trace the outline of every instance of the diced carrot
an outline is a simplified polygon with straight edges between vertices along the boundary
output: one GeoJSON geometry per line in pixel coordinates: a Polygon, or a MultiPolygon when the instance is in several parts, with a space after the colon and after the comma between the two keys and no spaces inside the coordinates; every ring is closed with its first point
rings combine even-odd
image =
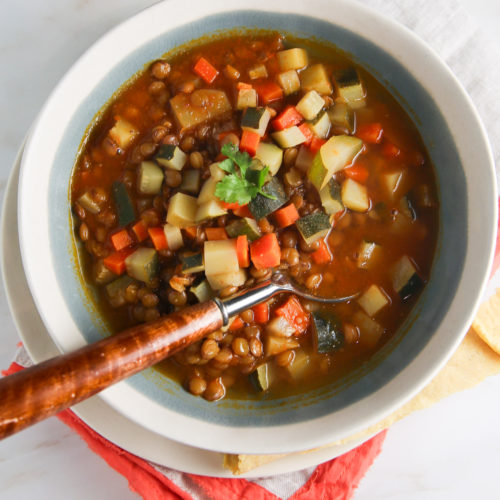
{"type": "Polygon", "coordinates": [[[207,240],[212,241],[219,240],[228,239],[228,236],[225,229],[221,227],[216,227],[208,228],[209,227],[205,228],[205,232],[207,240]]]}
{"type": "Polygon", "coordinates": [[[283,91],[281,87],[276,83],[272,81],[268,80],[255,85],[258,95],[259,99],[262,104],[267,104],[274,101],[281,99],[283,96],[283,91]]]}
{"type": "Polygon", "coordinates": [[[244,323],[240,316],[237,316],[232,322],[228,329],[231,331],[235,331],[240,329],[244,327],[244,323]]]}
{"type": "Polygon", "coordinates": [[[252,308],[252,310],[254,314],[254,320],[256,323],[263,324],[267,323],[269,320],[270,313],[269,311],[269,307],[268,303],[264,302],[259,304],[258,304],[252,308]]]}
{"type": "Polygon", "coordinates": [[[159,251],[168,249],[168,245],[163,226],[161,227],[153,227],[148,229],[149,235],[157,251],[159,251]]]}
{"type": "Polygon", "coordinates": [[[231,203],[223,201],[220,202],[220,203],[223,208],[227,210],[234,210],[240,208],[247,205],[240,205],[239,203],[235,202],[231,203]]]}
{"type": "Polygon", "coordinates": [[[237,89],[251,89],[253,88],[251,84],[246,83],[242,82],[238,82],[237,85],[237,89]]]}
{"type": "Polygon", "coordinates": [[[142,220],[139,220],[133,227],[132,225],[132,230],[134,233],[138,242],[142,242],[148,238],[148,233],[147,228],[142,220]]]}
{"type": "Polygon", "coordinates": [[[332,260],[332,256],[325,240],[321,240],[320,243],[319,248],[311,254],[312,258],[316,264],[324,264],[329,262],[332,260]]]}
{"type": "Polygon", "coordinates": [[[250,250],[251,259],[256,269],[268,269],[279,265],[281,254],[279,243],[275,233],[268,233],[251,243],[250,250]]]}
{"type": "Polygon", "coordinates": [[[236,238],[236,247],[238,262],[240,267],[244,268],[249,267],[250,263],[249,258],[249,249],[248,240],[246,235],[241,235],[236,238]]]}
{"type": "Polygon", "coordinates": [[[307,146],[310,145],[311,141],[315,137],[310,127],[305,122],[298,127],[306,139],[307,140],[303,143],[307,146]]]}
{"type": "Polygon", "coordinates": [[[198,233],[198,227],[196,226],[191,226],[189,227],[183,228],[183,229],[187,236],[191,239],[195,239],[198,233]]]}
{"type": "Polygon", "coordinates": [[[275,130],[282,130],[296,125],[303,121],[303,117],[297,110],[295,107],[290,105],[285,108],[271,123],[275,130]]]}
{"type": "Polygon", "coordinates": [[[315,154],[318,152],[322,145],[326,143],[326,140],[313,136],[313,137],[309,146],[309,150],[313,153],[315,154]]]}
{"type": "Polygon", "coordinates": [[[133,253],[133,249],[127,248],[126,249],[114,252],[109,255],[103,259],[103,265],[116,275],[120,275],[124,273],[126,268],[125,263],[126,258],[132,253],[133,253]]]}
{"type": "Polygon", "coordinates": [[[304,309],[296,296],[291,295],[284,304],[277,308],[274,312],[277,316],[281,316],[295,329],[298,334],[304,333],[307,329],[309,322],[309,313],[304,309]]]}
{"type": "Polygon", "coordinates": [[[248,205],[244,205],[237,208],[233,209],[233,214],[240,217],[246,217],[253,218],[253,216],[249,209],[248,205]]]}
{"type": "Polygon", "coordinates": [[[258,133],[251,131],[247,130],[243,130],[241,138],[239,147],[240,151],[244,151],[248,152],[250,156],[254,156],[257,150],[260,141],[260,137],[258,133]]]}
{"type": "Polygon", "coordinates": [[[278,225],[282,228],[288,227],[296,222],[299,218],[299,214],[294,204],[290,202],[290,204],[274,212],[274,216],[278,225]]]}
{"type": "Polygon", "coordinates": [[[401,152],[400,148],[398,147],[393,143],[389,141],[385,140],[382,147],[382,151],[385,157],[390,158],[396,158],[400,156],[401,152]]]}
{"type": "Polygon", "coordinates": [[[381,142],[383,137],[383,129],[381,123],[371,123],[369,124],[361,125],[357,130],[355,135],[361,139],[365,142],[371,144],[377,144],[381,142]]]}
{"type": "Polygon", "coordinates": [[[365,183],[369,175],[369,170],[365,165],[356,163],[352,166],[344,169],[344,174],[348,177],[356,181],[361,183],[365,183]]]}
{"type": "Polygon", "coordinates": [[[194,72],[198,74],[206,83],[212,83],[215,79],[219,73],[205,58],[201,57],[197,62],[193,68],[194,72]]]}
{"type": "Polygon", "coordinates": [[[123,229],[118,232],[111,235],[111,241],[114,248],[117,251],[121,250],[127,247],[132,245],[134,242],[126,229],[123,229]]]}

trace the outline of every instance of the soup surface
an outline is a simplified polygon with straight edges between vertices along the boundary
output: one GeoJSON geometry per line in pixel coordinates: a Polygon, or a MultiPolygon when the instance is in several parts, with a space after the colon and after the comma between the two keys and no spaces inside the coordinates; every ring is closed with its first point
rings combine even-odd
{"type": "Polygon", "coordinates": [[[179,382],[192,394],[213,401],[228,396],[236,398],[281,397],[325,384],[362,365],[393,336],[415,303],[429,275],[437,236],[438,202],[432,166],[414,125],[392,96],[375,79],[333,48],[273,33],[224,37],[193,47],[154,62],[116,95],[93,126],[73,171],[71,197],[84,277],[98,291],[100,309],[112,331],[154,320],[177,309],[217,296],[225,298],[268,278],[274,270],[281,270],[315,293],[329,297],[360,293],[356,299],[338,305],[320,306],[291,295],[280,295],[233,318],[228,327],[213,333],[156,367],[179,382]]]}

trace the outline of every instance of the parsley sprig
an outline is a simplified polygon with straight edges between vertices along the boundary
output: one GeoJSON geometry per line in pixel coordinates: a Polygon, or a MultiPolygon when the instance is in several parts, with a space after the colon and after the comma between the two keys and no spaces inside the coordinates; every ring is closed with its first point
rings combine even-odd
{"type": "Polygon", "coordinates": [[[248,153],[239,151],[234,144],[229,143],[222,146],[221,151],[227,158],[219,163],[219,167],[229,174],[216,184],[215,196],[221,200],[228,203],[237,203],[240,205],[244,205],[248,203],[259,194],[271,199],[275,199],[275,197],[261,190],[269,174],[269,167],[266,166],[261,169],[251,169],[252,160],[248,153]]]}

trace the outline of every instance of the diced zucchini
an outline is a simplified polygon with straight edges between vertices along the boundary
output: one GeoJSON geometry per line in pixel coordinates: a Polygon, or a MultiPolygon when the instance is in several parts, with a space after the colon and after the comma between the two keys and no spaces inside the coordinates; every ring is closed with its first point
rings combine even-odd
{"type": "Polygon", "coordinates": [[[308,123],[308,125],[311,130],[318,138],[325,139],[327,138],[330,130],[331,124],[330,119],[325,111],[317,116],[313,121],[308,123]]]}
{"type": "Polygon", "coordinates": [[[383,290],[373,283],[357,300],[359,304],[369,316],[373,317],[377,312],[390,303],[390,300],[383,290]]]}
{"type": "Polygon", "coordinates": [[[190,292],[194,294],[199,302],[204,302],[210,300],[214,295],[213,291],[206,279],[205,279],[198,284],[198,285],[190,287],[190,292]]]}
{"type": "Polygon", "coordinates": [[[168,246],[168,249],[172,251],[176,251],[184,246],[184,242],[183,240],[182,233],[179,227],[169,224],[164,224],[164,231],[168,246]]]}
{"type": "Polygon", "coordinates": [[[292,362],[287,365],[287,369],[292,378],[295,382],[299,382],[304,379],[307,373],[311,367],[311,361],[310,357],[306,352],[302,351],[296,351],[295,355],[292,362]]]}
{"type": "Polygon", "coordinates": [[[297,71],[292,69],[285,72],[279,74],[277,78],[280,85],[283,89],[284,94],[287,96],[299,91],[300,89],[300,82],[299,77],[297,71]]]}
{"type": "Polygon", "coordinates": [[[286,129],[272,133],[271,135],[274,140],[283,148],[287,148],[299,145],[306,141],[306,138],[300,129],[296,126],[293,126],[286,129]]]}
{"type": "Polygon", "coordinates": [[[245,284],[246,278],[246,273],[244,269],[239,269],[236,271],[226,273],[211,275],[207,275],[206,277],[212,289],[217,291],[229,286],[241,286],[245,284]]]}
{"type": "Polygon", "coordinates": [[[270,363],[264,363],[256,368],[253,372],[250,373],[249,378],[250,381],[257,391],[264,392],[268,390],[270,386],[272,381],[270,379],[271,370],[270,363]]]}
{"type": "Polygon", "coordinates": [[[193,197],[180,192],[171,197],[167,214],[167,223],[182,228],[192,226],[196,224],[196,215],[198,207],[197,200],[193,197]]]}
{"type": "Polygon", "coordinates": [[[301,89],[306,92],[313,90],[317,91],[320,95],[328,95],[332,93],[333,89],[325,68],[323,64],[314,64],[300,73],[301,89]]]}
{"type": "Polygon", "coordinates": [[[245,109],[241,121],[241,129],[246,130],[256,132],[261,138],[265,133],[271,117],[270,112],[267,108],[260,107],[250,108],[250,107],[245,109]]]}
{"type": "Polygon", "coordinates": [[[139,167],[137,187],[139,193],[146,195],[155,195],[159,193],[164,179],[164,172],[156,163],[149,161],[143,161],[139,167]]]}
{"type": "Polygon", "coordinates": [[[131,124],[126,120],[120,117],[116,122],[114,126],[110,129],[108,135],[121,149],[125,149],[129,145],[138,137],[139,131],[131,124]]]}
{"type": "Polygon", "coordinates": [[[93,214],[98,214],[101,210],[99,205],[92,197],[89,191],[87,191],[77,199],[78,202],[84,209],[93,214]]]}
{"type": "Polygon", "coordinates": [[[334,78],[338,96],[353,109],[359,108],[365,106],[365,96],[366,94],[356,69],[352,68],[345,69],[334,72],[334,78]]]}
{"type": "Polygon", "coordinates": [[[117,276],[105,266],[102,259],[98,259],[95,263],[92,270],[92,276],[95,283],[101,285],[107,284],[117,276]]]}
{"type": "Polygon", "coordinates": [[[177,146],[169,144],[163,144],[159,149],[159,150],[155,156],[155,160],[164,167],[179,171],[185,166],[187,159],[187,155],[183,152],[181,148],[177,146]]]}
{"type": "Polygon", "coordinates": [[[347,177],[342,184],[341,189],[341,195],[343,204],[350,209],[359,212],[366,212],[370,207],[370,200],[365,186],[347,177]]]}
{"type": "Polygon", "coordinates": [[[203,271],[205,270],[203,259],[203,255],[200,251],[199,253],[193,253],[195,254],[181,256],[182,267],[181,270],[183,274],[195,273],[203,271]]]}
{"type": "Polygon", "coordinates": [[[337,103],[327,110],[328,115],[331,122],[332,126],[336,132],[341,132],[347,134],[353,133],[355,128],[355,115],[352,109],[344,103],[337,103]]]}
{"type": "Polygon", "coordinates": [[[316,351],[321,354],[335,351],[344,345],[344,335],[342,329],[341,323],[337,317],[332,313],[328,313],[324,311],[314,311],[311,315],[312,320],[311,324],[312,328],[313,340],[316,351]]]}
{"type": "Polygon", "coordinates": [[[279,180],[275,177],[273,177],[268,183],[264,185],[262,189],[266,194],[274,197],[276,199],[271,199],[259,194],[249,203],[248,207],[253,216],[257,221],[270,214],[285,204],[288,200],[283,186],[279,180]]]}
{"type": "Polygon", "coordinates": [[[248,70],[248,72],[250,79],[254,80],[255,79],[263,78],[267,78],[268,74],[266,66],[263,64],[259,64],[255,66],[254,66],[248,70]]]}
{"type": "Polygon", "coordinates": [[[295,162],[295,167],[304,173],[308,172],[312,164],[315,155],[311,151],[311,150],[304,145],[301,145],[295,162]]]}
{"type": "Polygon", "coordinates": [[[353,322],[355,326],[357,326],[360,332],[359,344],[368,348],[373,348],[379,341],[385,329],[378,323],[362,311],[357,311],[353,316],[353,322]]]}
{"type": "Polygon", "coordinates": [[[227,214],[227,210],[223,208],[220,202],[216,198],[202,204],[198,206],[196,213],[196,222],[201,222],[209,219],[218,217],[227,214]]]}
{"type": "Polygon", "coordinates": [[[305,216],[296,221],[295,223],[304,240],[308,245],[325,236],[331,228],[330,219],[325,213],[317,212],[305,216]]]}
{"type": "Polygon", "coordinates": [[[264,342],[264,352],[266,356],[273,356],[282,352],[297,348],[300,345],[298,341],[292,338],[286,337],[280,337],[269,335],[267,335],[264,342]]]}
{"type": "Polygon", "coordinates": [[[210,89],[200,89],[188,94],[180,92],[170,99],[170,105],[174,115],[178,123],[182,129],[188,129],[197,125],[215,118],[231,111],[231,105],[225,91],[210,89]]]}
{"type": "Polygon", "coordinates": [[[369,269],[376,265],[378,260],[382,254],[382,247],[376,243],[369,241],[364,240],[361,244],[358,254],[357,264],[358,268],[365,269],[369,269]]]}
{"type": "Polygon", "coordinates": [[[183,172],[182,177],[182,182],[179,188],[181,191],[185,191],[197,195],[200,189],[201,174],[199,169],[191,169],[183,172]]]}
{"type": "Polygon", "coordinates": [[[402,256],[392,270],[392,282],[394,289],[399,295],[404,302],[416,293],[423,287],[424,283],[423,279],[419,275],[415,266],[407,255],[402,256]]]}
{"type": "Polygon", "coordinates": [[[253,89],[239,89],[238,93],[237,102],[237,109],[242,110],[251,107],[257,107],[258,100],[257,91],[253,89]]]}
{"type": "Polygon", "coordinates": [[[134,283],[134,279],[127,275],[123,275],[110,283],[106,285],[105,290],[108,298],[114,307],[119,307],[125,305],[126,301],[125,296],[125,290],[130,284],[134,283]]]}
{"type": "Polygon", "coordinates": [[[131,223],[135,220],[136,216],[134,206],[131,200],[130,196],[124,183],[119,181],[115,181],[112,185],[112,192],[115,205],[118,217],[119,226],[125,226],[131,223]]]}
{"type": "Polygon", "coordinates": [[[245,217],[240,219],[235,220],[227,225],[225,229],[227,233],[230,238],[235,238],[241,235],[246,235],[249,241],[253,241],[257,239],[261,236],[261,232],[258,225],[254,219],[249,218],[245,217]]]}
{"type": "Polygon", "coordinates": [[[403,175],[403,172],[400,170],[392,172],[383,174],[382,177],[383,182],[386,189],[389,194],[394,195],[397,191],[399,186],[400,186],[403,175]]]}
{"type": "Polygon", "coordinates": [[[201,205],[215,199],[215,194],[216,186],[219,181],[210,176],[204,183],[201,189],[197,198],[197,204],[201,205]]]}
{"type": "Polygon", "coordinates": [[[158,255],[155,249],[151,248],[141,247],[126,258],[125,262],[127,273],[128,275],[137,280],[149,283],[157,274],[159,266],[159,262],[158,255]]]}
{"type": "Polygon", "coordinates": [[[284,317],[280,316],[275,316],[266,326],[266,334],[271,336],[280,337],[290,337],[294,335],[295,329],[284,317]]]}
{"type": "Polygon", "coordinates": [[[212,178],[217,182],[223,179],[225,175],[225,172],[219,167],[219,163],[212,163],[209,167],[210,173],[212,178]]]}
{"type": "Polygon", "coordinates": [[[293,48],[277,52],[277,57],[279,66],[281,71],[284,71],[301,69],[307,66],[308,62],[308,56],[306,50],[299,48],[293,48]]]}
{"type": "Polygon", "coordinates": [[[336,172],[351,164],[363,147],[363,143],[359,138],[343,135],[331,137],[326,143],[321,146],[320,150],[314,159],[308,174],[309,179],[319,191],[324,187],[336,172]]]}
{"type": "Polygon", "coordinates": [[[331,215],[344,210],[344,206],[342,202],[341,191],[341,186],[332,178],[324,188],[320,192],[320,198],[324,209],[327,214],[331,215]]]}
{"type": "Polygon", "coordinates": [[[205,241],[204,246],[204,255],[205,273],[207,277],[210,275],[225,274],[235,272],[239,270],[239,266],[235,240],[227,239],[228,240],[205,241]]]}
{"type": "Polygon", "coordinates": [[[323,99],[316,90],[310,90],[299,101],[296,106],[297,111],[307,120],[311,120],[315,118],[321,110],[325,103],[323,99]]]}
{"type": "Polygon", "coordinates": [[[264,165],[269,167],[270,174],[273,176],[276,175],[282,163],[283,155],[283,150],[277,146],[273,144],[269,143],[260,142],[257,148],[257,150],[254,158],[259,159],[262,163],[264,165]]]}

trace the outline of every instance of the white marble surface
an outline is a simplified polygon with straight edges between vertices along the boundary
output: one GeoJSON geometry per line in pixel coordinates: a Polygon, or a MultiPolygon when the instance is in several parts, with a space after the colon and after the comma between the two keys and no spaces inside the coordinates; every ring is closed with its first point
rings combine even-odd
{"type": "MultiPolygon", "coordinates": [[[[474,497],[482,499],[500,498],[496,481],[500,464],[500,377],[493,377],[474,389],[451,397],[427,410],[416,413],[391,428],[381,454],[362,482],[354,500],[464,499],[474,497]]],[[[115,24],[154,2],[146,0],[1,0],[0,12],[0,196],[3,200],[6,182],[17,150],[27,130],[52,88],[75,59],[96,39],[115,24]]],[[[94,499],[117,499],[138,498],[128,489],[126,480],[111,469],[65,426],[55,419],[51,419],[0,443],[0,498],[5,499],[51,498],[94,499]]],[[[462,0],[463,5],[496,42],[500,51],[500,35],[498,28],[500,5],[496,0],[462,0]]],[[[14,353],[18,337],[7,306],[4,289],[0,285],[0,367],[7,367],[14,353]]]]}

